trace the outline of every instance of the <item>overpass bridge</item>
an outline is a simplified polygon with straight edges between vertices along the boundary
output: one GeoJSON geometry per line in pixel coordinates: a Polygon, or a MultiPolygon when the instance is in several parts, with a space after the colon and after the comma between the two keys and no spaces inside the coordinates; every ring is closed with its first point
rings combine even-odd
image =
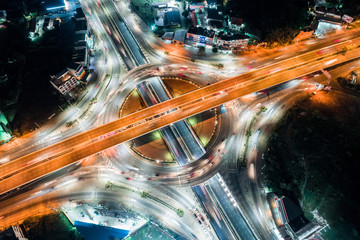
{"type": "Polygon", "coordinates": [[[359,45],[360,41],[360,31],[350,31],[345,40],[330,44],[325,48],[317,49],[273,64],[199,89],[141,110],[104,125],[74,136],[70,138],[27,155],[0,166],[0,195],[7,192],[87,157],[160,128],[210,109],[248,94],[259,91],[284,82],[348,61],[358,58],[360,53],[359,45]],[[351,45],[352,49],[345,53],[342,51],[343,47],[351,45]],[[109,133],[117,133],[105,139],[99,138],[109,133]]]}

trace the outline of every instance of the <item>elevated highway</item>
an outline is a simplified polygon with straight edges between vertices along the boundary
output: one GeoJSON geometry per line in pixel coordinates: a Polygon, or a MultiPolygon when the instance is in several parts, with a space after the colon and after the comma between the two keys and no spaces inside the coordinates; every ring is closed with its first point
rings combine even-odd
{"type": "Polygon", "coordinates": [[[0,166],[0,195],[7,192],[75,162],[114,146],[183,119],[215,107],[250,93],[256,92],[301,76],[348,61],[358,58],[360,53],[358,46],[360,42],[360,32],[356,30],[348,33],[344,39],[330,43],[328,47],[317,49],[299,55],[247,73],[213,84],[147,108],[114,121],[75,136],[0,166]],[[119,132],[102,140],[99,137],[115,131],[119,132]],[[348,52],[343,51],[344,46],[352,46],[348,52]]]}

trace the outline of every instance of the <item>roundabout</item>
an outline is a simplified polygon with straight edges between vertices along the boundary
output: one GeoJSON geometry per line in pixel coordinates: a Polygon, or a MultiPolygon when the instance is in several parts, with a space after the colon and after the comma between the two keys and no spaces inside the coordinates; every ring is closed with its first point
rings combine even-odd
{"type": "MultiPolygon", "coordinates": [[[[143,159],[151,164],[167,166],[177,165],[176,158],[167,145],[165,138],[159,130],[155,131],[135,139],[127,143],[127,146],[143,159]]],[[[187,123],[191,128],[198,138],[202,146],[206,149],[210,148],[214,138],[216,137],[216,131],[219,126],[217,111],[214,109],[199,114],[186,119],[187,123]]],[[[168,91],[173,97],[179,96],[183,94],[201,87],[200,86],[186,79],[171,77],[163,77],[162,80],[168,91]]],[[[126,98],[119,111],[119,117],[122,117],[145,108],[146,106],[138,91],[134,88],[126,98]]]]}

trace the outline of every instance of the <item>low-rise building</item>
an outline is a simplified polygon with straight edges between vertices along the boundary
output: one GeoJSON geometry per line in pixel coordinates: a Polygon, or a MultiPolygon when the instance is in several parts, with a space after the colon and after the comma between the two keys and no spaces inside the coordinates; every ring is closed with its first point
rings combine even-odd
{"type": "Polygon", "coordinates": [[[81,64],[72,63],[66,68],[70,74],[74,76],[79,80],[83,79],[85,75],[86,74],[85,69],[81,64]]]}
{"type": "Polygon", "coordinates": [[[168,8],[166,12],[165,13],[165,26],[172,27],[180,27],[181,25],[180,18],[180,14],[178,9],[176,8],[168,8]]]}
{"type": "Polygon", "coordinates": [[[216,44],[219,48],[221,50],[240,50],[245,48],[246,47],[247,47],[249,40],[249,38],[244,35],[240,34],[228,34],[220,33],[216,38],[216,44]]]}
{"type": "Polygon", "coordinates": [[[77,50],[84,48],[88,47],[87,46],[87,42],[85,41],[80,41],[78,42],[74,42],[74,49],[77,50]]]}
{"type": "Polygon", "coordinates": [[[80,64],[84,67],[87,68],[89,64],[89,59],[88,50],[85,46],[85,48],[78,49],[74,49],[72,59],[74,63],[80,64]]]}
{"type": "Polygon", "coordinates": [[[217,0],[206,0],[208,7],[216,7],[217,5],[217,0]]]}
{"type": "Polygon", "coordinates": [[[192,11],[190,14],[190,18],[192,22],[193,27],[194,26],[198,26],[200,21],[199,20],[197,14],[197,12],[196,11],[192,11]]]}
{"type": "Polygon", "coordinates": [[[85,42],[86,42],[86,38],[87,34],[85,33],[76,33],[74,37],[74,43],[85,42]]]}
{"type": "Polygon", "coordinates": [[[66,69],[64,69],[64,70],[55,76],[51,76],[51,78],[50,82],[56,90],[57,89],[61,94],[65,95],[69,93],[72,89],[78,85],[78,81],[76,77],[70,74],[68,70],[66,69]]]}
{"type": "Polygon", "coordinates": [[[172,41],[173,40],[174,32],[165,32],[165,33],[162,37],[162,39],[172,41]]]}
{"type": "Polygon", "coordinates": [[[212,46],[213,44],[215,33],[215,31],[200,27],[196,27],[192,26],[193,27],[190,27],[186,35],[186,43],[191,45],[200,46],[206,46],[204,45],[212,46]]]}
{"type": "Polygon", "coordinates": [[[36,27],[37,23],[36,18],[32,18],[29,23],[29,32],[34,33],[32,34],[36,33],[36,27]]]}
{"type": "Polygon", "coordinates": [[[196,3],[198,4],[193,4],[189,5],[189,9],[190,11],[194,11],[196,12],[205,8],[205,6],[201,3],[196,3]]]}
{"type": "Polygon", "coordinates": [[[88,24],[86,20],[82,19],[81,20],[77,20],[75,23],[75,33],[78,34],[88,34],[89,32],[88,24]]]}
{"type": "Polygon", "coordinates": [[[50,21],[50,19],[51,18],[47,17],[44,19],[43,28],[44,31],[48,29],[50,21]]]}
{"type": "Polygon", "coordinates": [[[81,7],[77,8],[76,9],[75,18],[77,21],[82,20],[86,20],[85,15],[81,7]]]}
{"type": "Polygon", "coordinates": [[[235,17],[231,17],[229,22],[228,25],[228,26],[230,30],[238,32],[241,31],[244,25],[243,24],[243,19],[241,18],[235,17]]]}
{"type": "Polygon", "coordinates": [[[178,44],[183,45],[185,43],[185,39],[187,32],[186,30],[178,30],[177,32],[176,30],[173,38],[173,42],[178,44]]]}
{"type": "Polygon", "coordinates": [[[208,8],[208,14],[207,18],[208,22],[208,26],[209,26],[215,29],[222,29],[223,27],[223,20],[224,20],[222,15],[220,14],[218,9],[216,8],[208,8]]]}

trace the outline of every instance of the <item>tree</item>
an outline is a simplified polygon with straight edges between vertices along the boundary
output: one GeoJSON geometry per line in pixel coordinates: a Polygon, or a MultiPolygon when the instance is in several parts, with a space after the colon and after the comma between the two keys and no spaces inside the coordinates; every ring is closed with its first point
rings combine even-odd
{"type": "Polygon", "coordinates": [[[183,217],[184,212],[183,211],[182,209],[177,209],[176,213],[177,213],[178,216],[183,217]]]}
{"type": "Polygon", "coordinates": [[[202,53],[206,52],[205,51],[205,47],[204,46],[200,46],[199,48],[199,52],[202,53]]]}

